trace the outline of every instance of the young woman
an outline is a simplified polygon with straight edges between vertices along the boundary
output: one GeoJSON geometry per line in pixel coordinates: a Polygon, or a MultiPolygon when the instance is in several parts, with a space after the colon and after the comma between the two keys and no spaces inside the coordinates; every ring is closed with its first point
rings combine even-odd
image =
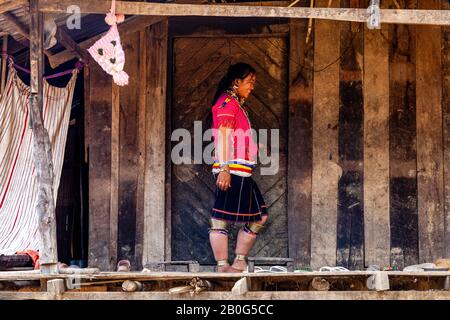
{"type": "Polygon", "coordinates": [[[247,269],[246,258],[254,243],[257,235],[261,230],[268,217],[267,207],[259,189],[251,175],[256,162],[258,148],[251,135],[251,125],[246,108],[245,102],[254,88],[256,77],[256,71],[250,65],[243,63],[238,63],[230,66],[226,74],[220,82],[213,101],[212,112],[212,127],[215,146],[215,157],[212,171],[216,179],[216,198],[211,214],[210,241],[219,272],[241,272],[247,269]],[[236,256],[231,267],[228,261],[228,227],[230,223],[242,223],[243,225],[238,234],[236,248],[236,256]]]}

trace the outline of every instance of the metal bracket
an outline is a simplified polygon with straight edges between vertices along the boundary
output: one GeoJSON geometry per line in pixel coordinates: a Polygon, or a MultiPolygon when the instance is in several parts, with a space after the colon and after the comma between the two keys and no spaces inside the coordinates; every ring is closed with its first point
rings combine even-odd
{"type": "Polygon", "coordinates": [[[380,24],[381,19],[380,14],[380,0],[371,0],[370,6],[367,8],[367,12],[368,16],[367,25],[368,29],[380,29],[381,27],[381,22],[380,24]]]}

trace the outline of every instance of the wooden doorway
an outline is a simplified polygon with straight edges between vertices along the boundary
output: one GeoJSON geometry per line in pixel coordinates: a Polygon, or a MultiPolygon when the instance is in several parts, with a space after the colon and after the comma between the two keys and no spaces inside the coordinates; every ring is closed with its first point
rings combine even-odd
{"type": "MultiPolygon", "coordinates": [[[[259,168],[253,176],[258,184],[268,205],[270,217],[265,230],[260,236],[250,255],[288,257],[286,157],[287,153],[287,91],[288,63],[286,55],[288,43],[286,37],[276,36],[224,36],[222,37],[182,37],[173,39],[172,48],[172,63],[171,130],[182,128],[187,129],[194,136],[194,121],[202,121],[203,131],[208,128],[207,119],[212,99],[218,83],[230,64],[237,62],[246,62],[254,66],[257,72],[257,84],[249,102],[250,119],[254,129],[279,129],[280,144],[279,169],[278,174],[261,176],[259,168]]],[[[176,165],[171,162],[171,198],[170,202],[171,218],[171,260],[196,260],[205,265],[215,263],[210,246],[208,234],[210,211],[214,201],[215,183],[208,164],[184,164],[176,165]]],[[[234,256],[234,246],[239,225],[231,227],[229,254],[231,260],[234,256]]],[[[172,147],[179,143],[168,141],[172,147]]]]}

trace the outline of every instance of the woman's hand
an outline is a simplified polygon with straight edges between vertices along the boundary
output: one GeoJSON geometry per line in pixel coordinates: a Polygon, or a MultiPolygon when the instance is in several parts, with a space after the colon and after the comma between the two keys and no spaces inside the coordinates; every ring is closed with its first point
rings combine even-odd
{"type": "Polygon", "coordinates": [[[220,190],[225,191],[230,187],[231,187],[231,174],[226,171],[223,171],[218,174],[218,175],[216,183],[217,186],[220,190]]]}

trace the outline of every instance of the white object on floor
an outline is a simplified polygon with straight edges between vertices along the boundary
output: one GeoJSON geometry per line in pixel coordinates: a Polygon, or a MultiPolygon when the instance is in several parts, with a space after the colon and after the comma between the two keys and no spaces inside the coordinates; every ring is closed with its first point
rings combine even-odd
{"type": "Polygon", "coordinates": [[[408,266],[403,269],[404,272],[420,272],[424,271],[424,268],[434,268],[437,266],[433,263],[422,263],[424,264],[420,264],[408,266]]]}
{"type": "Polygon", "coordinates": [[[346,272],[351,271],[346,268],[342,267],[334,267],[324,266],[319,269],[319,272],[346,272]]]}

